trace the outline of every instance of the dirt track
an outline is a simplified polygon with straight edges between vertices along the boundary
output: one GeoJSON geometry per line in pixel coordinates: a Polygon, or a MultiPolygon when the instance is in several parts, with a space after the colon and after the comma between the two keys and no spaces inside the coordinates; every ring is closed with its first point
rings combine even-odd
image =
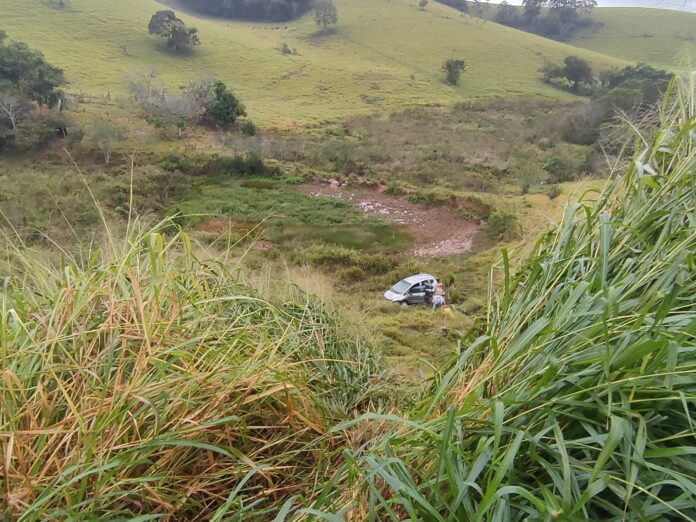
{"type": "Polygon", "coordinates": [[[310,183],[299,186],[302,192],[317,197],[332,197],[351,202],[366,214],[380,218],[386,221],[402,227],[414,237],[413,255],[421,257],[443,256],[464,253],[471,250],[474,236],[478,231],[478,226],[459,217],[449,207],[427,207],[409,202],[406,197],[397,197],[384,194],[382,189],[355,188],[341,187],[338,183],[310,183]]]}

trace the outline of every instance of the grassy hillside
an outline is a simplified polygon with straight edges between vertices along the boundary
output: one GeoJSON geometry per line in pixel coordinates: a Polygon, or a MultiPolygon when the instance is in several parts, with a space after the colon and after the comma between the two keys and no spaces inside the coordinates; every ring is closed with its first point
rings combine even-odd
{"type": "Polygon", "coordinates": [[[159,41],[146,33],[149,16],[163,6],[153,0],[122,0],[117,3],[103,0],[69,0],[65,9],[54,9],[41,0],[0,0],[0,29],[44,52],[50,61],[65,69],[72,90],[114,94],[124,90],[124,77],[130,72],[155,68],[172,87],[198,76],[212,74],[231,84],[247,104],[251,117],[262,123],[283,126],[343,117],[358,113],[385,112],[411,104],[448,103],[463,99],[507,94],[539,94],[554,97],[568,97],[542,83],[536,70],[548,59],[558,61],[570,53],[581,54],[599,66],[620,65],[620,61],[490,23],[481,24],[449,8],[432,2],[424,12],[407,0],[337,0],[340,20],[333,35],[317,36],[311,13],[294,23],[268,25],[200,19],[182,13],[183,20],[199,28],[203,45],[188,56],[173,56],[159,41]],[[458,88],[443,85],[441,63],[454,54],[467,60],[468,67],[458,88]],[[298,50],[298,56],[282,55],[276,47],[284,42],[298,50]],[[127,46],[128,55],[120,47],[127,46]]]}
{"type": "Polygon", "coordinates": [[[592,18],[603,25],[582,30],[575,34],[569,43],[573,45],[634,62],[643,62],[668,69],[693,70],[696,65],[696,13],[689,13],[658,9],[624,8],[598,8],[593,11],[592,18]]]}

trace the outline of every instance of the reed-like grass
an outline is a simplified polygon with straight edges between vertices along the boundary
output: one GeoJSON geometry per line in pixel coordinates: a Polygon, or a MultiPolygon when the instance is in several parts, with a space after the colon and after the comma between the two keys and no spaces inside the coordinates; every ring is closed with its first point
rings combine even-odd
{"type": "Polygon", "coordinates": [[[363,494],[333,499],[316,508],[348,514],[358,520],[421,520],[425,521],[590,520],[696,520],[696,89],[696,74],[688,80],[675,80],[661,110],[661,128],[651,136],[636,136],[639,153],[627,169],[616,173],[595,203],[570,205],[560,226],[544,236],[514,276],[505,255],[502,262],[503,286],[491,299],[488,316],[449,371],[443,374],[422,409],[405,420],[371,415],[338,427],[338,431],[370,423],[393,423],[393,430],[351,457],[339,476],[354,483],[363,494]]]}
{"type": "Polygon", "coordinates": [[[165,223],[148,230],[135,225],[122,245],[110,240],[108,249],[92,251],[82,262],[67,256],[58,264],[12,240],[6,244],[0,305],[0,520],[243,520],[272,518],[286,499],[297,495],[310,500],[315,489],[333,473],[333,448],[340,439],[327,433],[327,427],[370,406],[380,391],[380,360],[371,346],[348,334],[333,315],[300,291],[281,303],[263,300],[218,261],[202,262],[192,253],[188,236],[165,223]]]}

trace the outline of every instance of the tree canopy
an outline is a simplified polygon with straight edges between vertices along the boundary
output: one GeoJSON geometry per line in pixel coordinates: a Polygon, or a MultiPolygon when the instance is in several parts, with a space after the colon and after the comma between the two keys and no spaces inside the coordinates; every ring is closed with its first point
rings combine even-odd
{"type": "Polygon", "coordinates": [[[564,60],[563,75],[572,85],[572,91],[577,91],[580,84],[592,85],[594,78],[592,69],[590,65],[587,61],[576,56],[567,56],[564,60]]]}
{"type": "Polygon", "coordinates": [[[223,126],[234,123],[238,117],[247,115],[244,105],[237,99],[229,88],[222,81],[216,81],[213,86],[213,91],[214,99],[207,104],[205,108],[205,115],[211,119],[217,124],[223,126]]]}
{"type": "Polygon", "coordinates": [[[311,0],[183,0],[184,4],[197,11],[218,17],[233,18],[246,20],[279,22],[296,18],[308,10],[311,4],[311,0]]]}
{"type": "Polygon", "coordinates": [[[456,59],[452,58],[443,63],[442,68],[446,74],[445,82],[450,85],[454,86],[458,84],[461,76],[461,72],[466,69],[465,61],[460,59],[456,59]]]}
{"type": "Polygon", "coordinates": [[[7,91],[11,90],[32,101],[51,106],[56,103],[62,95],[58,88],[66,82],[62,70],[47,63],[40,52],[32,49],[24,42],[7,41],[5,33],[0,32],[0,90],[7,91]]]}
{"type": "Polygon", "coordinates": [[[185,23],[175,15],[174,11],[168,10],[162,10],[155,13],[152,17],[148,25],[149,33],[160,37],[166,39],[169,47],[176,51],[187,49],[200,44],[197,28],[186,27],[185,23]]]}
{"type": "Polygon", "coordinates": [[[325,28],[329,25],[337,24],[338,19],[338,15],[336,7],[331,0],[322,0],[315,5],[315,21],[317,25],[325,28]]]}
{"type": "Polygon", "coordinates": [[[47,142],[59,135],[65,137],[68,122],[58,111],[36,110],[35,104],[51,107],[59,106],[64,94],[59,88],[66,82],[62,70],[47,63],[42,54],[23,43],[8,40],[6,34],[0,30],[0,148],[13,147],[18,150],[30,150],[47,142]]]}

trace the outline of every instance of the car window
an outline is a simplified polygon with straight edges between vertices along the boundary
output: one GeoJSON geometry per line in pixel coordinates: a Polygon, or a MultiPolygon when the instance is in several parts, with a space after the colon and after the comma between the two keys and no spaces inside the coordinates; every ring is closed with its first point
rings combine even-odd
{"type": "Polygon", "coordinates": [[[403,280],[393,286],[390,290],[395,293],[398,294],[404,294],[409,291],[410,285],[407,281],[403,280]]]}
{"type": "Polygon", "coordinates": [[[410,293],[419,293],[424,291],[424,287],[422,283],[418,283],[411,288],[410,293]]]}

